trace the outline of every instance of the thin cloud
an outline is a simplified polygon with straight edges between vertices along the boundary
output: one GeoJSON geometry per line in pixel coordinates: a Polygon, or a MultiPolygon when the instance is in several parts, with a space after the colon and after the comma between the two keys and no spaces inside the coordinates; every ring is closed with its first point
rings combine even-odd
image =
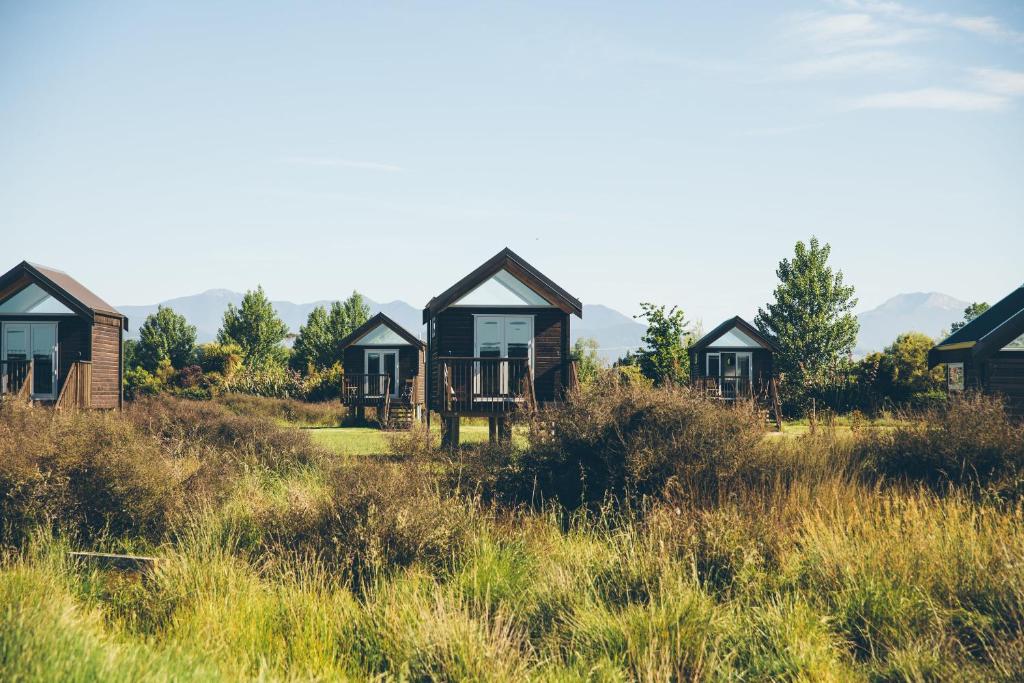
{"type": "Polygon", "coordinates": [[[900,3],[881,0],[839,0],[838,5],[849,10],[884,16],[911,24],[942,27],[964,31],[984,37],[1017,41],[1024,41],[1024,34],[1007,26],[997,18],[992,16],[976,16],[951,14],[943,12],[924,12],[900,3]]]}
{"type": "Polygon", "coordinates": [[[900,27],[878,20],[869,13],[854,13],[832,14],[816,12],[796,15],[790,18],[790,31],[793,36],[806,42],[819,51],[825,53],[834,53],[849,50],[873,49],[898,46],[923,40],[929,35],[925,29],[900,27]]]}
{"type": "Polygon", "coordinates": [[[924,88],[914,90],[873,94],[851,101],[849,107],[853,109],[922,109],[956,111],[998,111],[1004,109],[1010,101],[1005,96],[966,90],[939,88],[924,88]]]}
{"type": "Polygon", "coordinates": [[[334,158],[314,157],[290,157],[284,162],[294,165],[341,168],[350,168],[390,172],[401,172],[405,170],[402,166],[385,163],[334,158]]]}
{"type": "Polygon", "coordinates": [[[869,73],[890,73],[918,67],[923,61],[918,58],[891,51],[869,51],[827,55],[797,62],[781,67],[781,77],[796,80],[848,75],[857,75],[869,73]]]}
{"type": "Polygon", "coordinates": [[[978,68],[972,70],[975,77],[975,81],[979,87],[987,91],[1001,95],[1012,96],[1024,95],[1024,72],[1013,71],[991,68],[978,68]]]}

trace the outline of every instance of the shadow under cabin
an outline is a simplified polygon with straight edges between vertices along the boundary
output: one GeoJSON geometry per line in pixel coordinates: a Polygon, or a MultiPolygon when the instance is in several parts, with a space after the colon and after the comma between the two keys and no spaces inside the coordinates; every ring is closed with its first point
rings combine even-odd
{"type": "Polygon", "coordinates": [[[582,317],[582,303],[507,247],[426,304],[422,318],[427,327],[428,410],[438,414],[442,421],[442,442],[450,448],[459,444],[459,422],[462,417],[487,417],[491,441],[508,440],[511,436],[510,420],[565,399],[566,392],[576,384],[575,368],[570,355],[570,316],[582,317]]]}

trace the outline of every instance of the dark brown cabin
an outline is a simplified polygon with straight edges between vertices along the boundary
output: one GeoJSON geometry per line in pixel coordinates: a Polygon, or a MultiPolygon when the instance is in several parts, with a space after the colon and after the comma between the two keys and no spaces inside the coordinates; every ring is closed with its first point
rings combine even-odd
{"type": "Polygon", "coordinates": [[[128,322],[126,317],[64,272],[23,261],[0,277],[0,394],[19,394],[33,401],[60,407],[117,409],[122,406],[123,338],[128,322]]]}
{"type": "Polygon", "coordinates": [[[376,408],[378,420],[385,425],[400,417],[408,424],[421,418],[425,395],[425,343],[386,315],[379,312],[341,341],[344,377],[343,381],[342,402],[354,410],[361,419],[365,417],[364,408],[368,406],[376,408]]]}
{"type": "MultiPolygon", "coordinates": [[[[429,408],[445,417],[447,427],[457,428],[458,416],[503,417],[516,410],[529,409],[561,400],[574,381],[573,369],[570,358],[570,315],[582,316],[582,303],[513,252],[506,248],[448,289],[428,302],[423,312],[423,322],[428,325],[428,382],[429,408]]],[[[492,420],[492,431],[505,425],[492,420]]]]}
{"type": "Polygon", "coordinates": [[[1005,397],[1009,412],[1019,417],[1024,417],[1024,285],[1012,292],[975,319],[931,349],[928,356],[929,369],[943,363],[946,367],[947,388],[950,394],[957,394],[968,388],[1005,397]]]}
{"type": "Polygon", "coordinates": [[[768,398],[768,391],[773,373],[773,358],[777,348],[775,342],[761,334],[756,328],[741,317],[737,316],[724,322],[705,335],[691,347],[691,374],[695,384],[705,389],[708,394],[726,400],[768,398]]]}

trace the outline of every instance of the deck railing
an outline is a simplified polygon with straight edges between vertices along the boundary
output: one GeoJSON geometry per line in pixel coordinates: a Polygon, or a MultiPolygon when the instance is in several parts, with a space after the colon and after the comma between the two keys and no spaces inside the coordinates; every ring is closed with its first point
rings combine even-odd
{"type": "Polygon", "coordinates": [[[91,405],[91,391],[92,363],[87,361],[76,361],[71,365],[55,404],[56,408],[60,410],[67,409],[88,409],[91,405]]]}
{"type": "Polygon", "coordinates": [[[442,412],[455,413],[502,414],[518,410],[532,410],[537,406],[532,371],[527,358],[467,357],[443,357],[438,360],[440,401],[442,412]]]}
{"type": "Polygon", "coordinates": [[[342,381],[342,403],[351,406],[359,406],[363,405],[374,406],[382,402],[391,392],[390,376],[382,373],[355,373],[344,375],[342,381]]]}
{"type": "Polygon", "coordinates": [[[755,398],[755,392],[761,389],[748,377],[734,377],[723,376],[719,377],[699,377],[696,382],[706,395],[724,400],[747,400],[755,398]]]}
{"type": "Polygon", "coordinates": [[[0,395],[15,395],[20,396],[28,400],[32,394],[33,374],[33,360],[0,360],[0,395]]]}

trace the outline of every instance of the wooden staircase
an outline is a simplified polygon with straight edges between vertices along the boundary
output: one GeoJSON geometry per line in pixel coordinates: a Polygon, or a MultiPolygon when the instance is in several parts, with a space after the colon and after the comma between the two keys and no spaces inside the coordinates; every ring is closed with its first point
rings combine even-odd
{"type": "Polygon", "coordinates": [[[384,427],[389,430],[407,430],[412,428],[417,420],[416,409],[413,405],[397,404],[391,404],[384,427]]]}

